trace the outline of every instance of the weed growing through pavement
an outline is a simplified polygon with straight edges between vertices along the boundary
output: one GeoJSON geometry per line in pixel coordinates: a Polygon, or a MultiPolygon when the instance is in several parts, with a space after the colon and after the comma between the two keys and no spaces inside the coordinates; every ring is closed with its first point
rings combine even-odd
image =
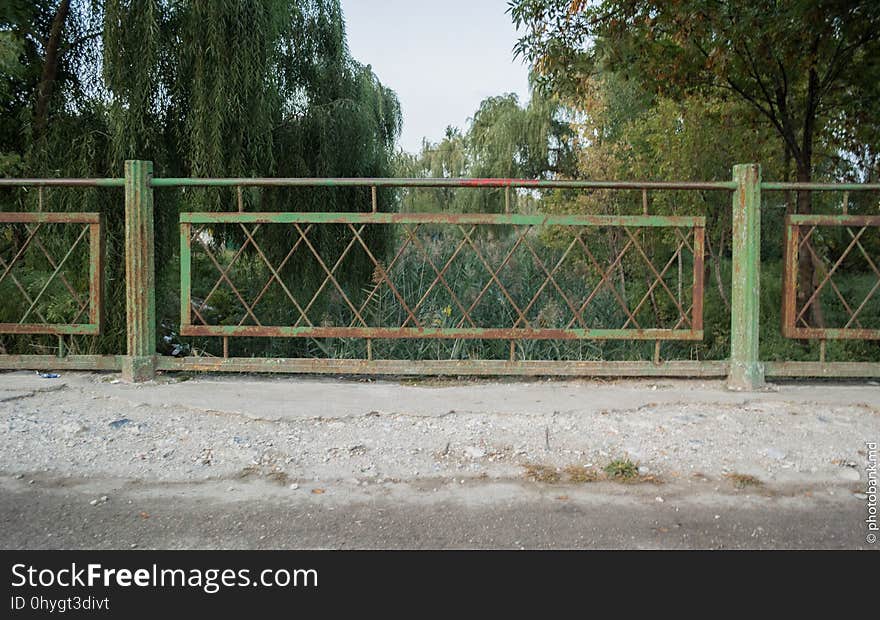
{"type": "Polygon", "coordinates": [[[627,458],[616,459],[607,464],[603,469],[610,479],[627,482],[636,480],[639,476],[638,465],[627,458]]]}

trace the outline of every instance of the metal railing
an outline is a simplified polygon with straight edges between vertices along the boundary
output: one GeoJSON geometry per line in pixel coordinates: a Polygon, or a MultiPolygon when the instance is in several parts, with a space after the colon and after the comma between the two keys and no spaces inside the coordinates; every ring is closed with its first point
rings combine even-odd
{"type": "Polygon", "coordinates": [[[880,340],[880,326],[865,327],[860,317],[880,287],[880,272],[877,263],[880,258],[871,256],[861,241],[869,230],[880,230],[880,216],[854,216],[845,215],[788,215],[786,219],[785,264],[787,268],[785,274],[783,308],[783,332],[786,337],[801,339],[816,339],[822,341],[836,339],[880,340]],[[862,259],[864,263],[877,278],[863,299],[850,303],[835,282],[834,277],[846,260],[853,255],[862,259]],[[833,292],[832,303],[839,303],[845,312],[845,323],[836,327],[827,325],[817,326],[809,323],[809,311],[829,290],[833,292]],[[814,246],[814,238],[819,228],[843,228],[851,239],[836,257],[821,256],[814,246]],[[806,254],[809,260],[819,266],[819,281],[805,301],[798,302],[799,277],[797,267],[801,254],[806,254]]]}
{"type": "MultiPolygon", "coordinates": [[[[131,380],[151,379],[157,370],[401,374],[727,376],[731,388],[756,389],[767,376],[880,376],[880,363],[825,361],[825,339],[877,338],[880,330],[865,322],[868,303],[880,286],[879,260],[864,246],[864,235],[880,226],[880,216],[787,216],[782,331],[789,338],[821,340],[823,356],[816,362],[761,362],[760,354],[761,191],[878,191],[880,185],[763,183],[758,165],[736,166],[730,182],[616,182],[497,179],[413,179],[153,178],[151,162],[128,161],[122,179],[0,179],[0,186],[125,187],[126,348],[118,355],[90,356],[46,355],[0,355],[0,368],[48,367],[121,370],[131,380]],[[731,338],[729,360],[661,360],[660,342],[703,340],[705,217],[650,215],[648,191],[718,191],[732,196],[731,338]],[[156,355],[156,313],[154,191],[161,188],[228,187],[238,192],[238,212],[187,212],[180,214],[180,336],[222,339],[222,357],[172,357],[156,355]],[[555,215],[510,213],[510,191],[515,190],[640,190],[644,209],[641,215],[555,215]],[[391,213],[378,210],[377,188],[499,188],[505,191],[505,213],[391,213]],[[362,187],[370,190],[371,202],[352,212],[245,212],[241,199],[243,187],[362,187]],[[230,357],[229,341],[236,338],[343,338],[363,341],[363,355],[352,358],[230,357]],[[516,354],[526,341],[593,341],[598,340],[654,341],[654,360],[532,360],[516,354]],[[376,354],[374,342],[382,340],[481,340],[509,342],[508,355],[491,359],[462,356],[446,359],[389,359],[376,354]],[[853,256],[860,256],[879,281],[862,301],[848,302],[833,278],[853,256]],[[844,305],[847,319],[841,326],[815,326],[807,323],[807,309],[829,291],[844,305]],[[832,260],[812,247],[818,227],[845,227],[852,241],[832,260]],[[825,267],[810,295],[798,302],[798,256],[807,253],[825,267]],[[626,259],[646,271],[647,278],[638,290],[620,291],[615,274],[626,259]],[[405,288],[400,277],[409,256],[424,265],[428,278],[413,290],[405,288]],[[377,253],[368,236],[378,230],[396,230],[390,253],[377,253]],[[320,277],[310,286],[292,287],[290,273],[308,263],[320,277]],[[343,277],[354,257],[370,270],[370,277],[350,282],[343,277]],[[591,238],[614,234],[622,244],[600,256],[591,238]],[[337,254],[325,257],[315,239],[330,234],[341,248],[337,254]],[[212,304],[221,289],[229,294],[232,310],[219,317],[212,304]],[[258,282],[237,263],[245,254],[254,257],[262,275],[258,282]],[[290,241],[286,247],[268,247],[261,234],[275,227],[287,232],[270,238],[290,241]],[[264,300],[272,288],[287,310],[268,312],[264,300]],[[239,247],[218,249],[217,238],[240,238],[239,247]],[[378,314],[371,309],[383,295],[390,310],[378,314]],[[466,256],[472,270],[468,279],[457,273],[466,256]],[[664,234],[662,242],[648,240],[654,234],[664,234]]],[[[95,214],[5,213],[0,214],[0,224],[64,220],[90,227],[89,323],[45,327],[45,333],[100,333],[102,227],[95,214]]],[[[39,329],[24,322],[0,324],[0,334],[39,329]]],[[[0,265],[2,283],[21,253],[0,265]]],[[[57,268],[49,280],[62,279],[61,262],[47,255],[57,268]]],[[[24,286],[17,289],[36,304],[24,286]]]]}
{"type": "Polygon", "coordinates": [[[185,213],[181,215],[181,334],[187,336],[218,336],[352,338],[593,339],[702,340],[703,244],[704,218],[665,216],[565,216],[478,214],[305,213],[185,213]],[[612,273],[628,251],[639,256],[654,277],[648,289],[633,309],[609,283],[612,273]],[[298,300],[278,274],[299,249],[319,264],[323,279],[309,298],[298,300]],[[259,254],[270,274],[257,299],[249,304],[229,275],[234,263],[250,247],[259,254]],[[398,261],[411,246],[430,265],[435,277],[413,299],[407,299],[393,275],[398,261]],[[369,264],[375,282],[361,303],[355,303],[334,274],[357,248],[369,264]],[[197,240],[220,276],[198,306],[191,304],[191,241],[197,240]],[[600,280],[588,295],[576,300],[557,282],[564,267],[571,266],[576,248],[600,280]],[[601,265],[583,238],[584,228],[620,228],[629,240],[606,267],[601,265]],[[291,306],[292,325],[264,325],[253,308],[273,282],[282,287],[291,306]],[[210,325],[201,313],[224,282],[243,306],[243,314],[235,325],[210,325]],[[229,264],[221,266],[205,234],[207,225],[237,224],[246,239],[229,264]],[[280,266],[274,266],[256,240],[256,233],[264,224],[291,227],[295,241],[280,266]],[[625,316],[624,325],[614,328],[590,327],[583,314],[603,289],[611,292],[625,316]],[[687,250],[692,258],[692,298],[698,302],[684,308],[664,279],[675,259],[687,250]],[[457,283],[446,280],[453,264],[466,251],[472,253],[483,268],[485,282],[466,299],[457,283]],[[366,227],[397,226],[403,228],[403,240],[387,268],[363,238],[366,227]],[[643,328],[637,316],[655,290],[665,292],[677,311],[669,328],[643,328]],[[661,267],[654,264],[638,235],[643,229],[666,228],[675,231],[678,243],[670,259],[661,267]],[[308,312],[328,286],[339,295],[343,308],[349,311],[342,324],[316,325],[308,312]],[[382,289],[389,291],[403,311],[397,326],[377,324],[364,311],[382,289]],[[478,325],[473,312],[487,302],[489,290],[494,289],[511,310],[510,325],[478,325]],[[340,227],[346,243],[343,251],[328,264],[310,239],[310,232],[328,226],[340,227]],[[510,266],[518,250],[537,265],[542,275],[518,294],[512,292],[510,266]],[[419,230],[426,226],[441,226],[452,230],[452,251],[435,264],[419,230]],[[528,238],[547,230],[568,234],[563,252],[549,267],[528,238]],[[488,256],[476,237],[477,228],[512,227],[513,234],[497,257],[488,256]],[[536,303],[544,291],[552,291],[563,301],[568,313],[553,328],[537,312],[536,303]],[[445,316],[453,326],[437,326],[418,315],[427,299],[438,292],[445,292],[445,316]],[[200,324],[192,324],[193,314],[200,324]]]}
{"type": "Polygon", "coordinates": [[[23,229],[22,242],[15,247],[10,259],[0,256],[0,285],[7,280],[12,283],[27,307],[16,321],[0,321],[0,333],[23,334],[96,335],[101,334],[103,287],[102,227],[100,213],[18,213],[0,212],[0,225],[9,228],[19,226],[23,229]],[[72,313],[66,322],[51,321],[46,318],[40,304],[49,288],[56,283],[62,285],[69,300],[74,303],[72,313]],[[46,262],[51,272],[33,296],[16,275],[16,268],[27,258],[29,251],[37,254],[37,258],[46,262]],[[40,237],[46,225],[63,225],[80,226],[81,230],[60,259],[54,256],[40,237]],[[68,278],[63,269],[85,238],[89,241],[87,291],[79,290],[68,278]],[[87,322],[80,321],[85,317],[87,322]]]}

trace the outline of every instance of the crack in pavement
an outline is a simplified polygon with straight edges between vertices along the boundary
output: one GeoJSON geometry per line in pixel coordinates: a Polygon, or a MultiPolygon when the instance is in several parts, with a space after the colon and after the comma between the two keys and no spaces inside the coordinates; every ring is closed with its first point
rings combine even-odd
{"type": "Polygon", "coordinates": [[[0,390],[0,402],[8,402],[30,398],[31,398],[39,394],[45,394],[62,391],[67,388],[67,384],[60,384],[55,386],[48,386],[45,388],[38,388],[23,390],[0,390]]]}

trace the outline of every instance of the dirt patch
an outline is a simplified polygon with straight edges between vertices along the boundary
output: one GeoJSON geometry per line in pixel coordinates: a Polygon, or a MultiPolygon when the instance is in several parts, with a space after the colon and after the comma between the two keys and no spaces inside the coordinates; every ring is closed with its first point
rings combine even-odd
{"type": "Polygon", "coordinates": [[[570,482],[580,484],[596,482],[602,479],[600,472],[594,469],[578,465],[570,465],[565,468],[564,471],[570,482]]]}
{"type": "Polygon", "coordinates": [[[763,487],[763,482],[758,478],[752,475],[737,473],[729,473],[724,476],[738,489],[745,489],[749,487],[763,487]]]}
{"type": "Polygon", "coordinates": [[[560,482],[562,478],[561,474],[555,467],[538,464],[527,464],[523,465],[526,479],[536,482],[552,484],[560,482]]]}

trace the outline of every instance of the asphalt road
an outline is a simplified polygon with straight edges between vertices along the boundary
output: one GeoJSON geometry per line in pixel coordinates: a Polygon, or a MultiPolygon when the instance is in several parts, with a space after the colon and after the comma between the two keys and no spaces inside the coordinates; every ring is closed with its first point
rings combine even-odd
{"type": "MultiPolygon", "coordinates": [[[[844,489],[791,489],[786,492],[714,492],[710,484],[684,486],[556,485],[522,482],[428,481],[347,488],[306,485],[296,490],[259,481],[217,481],[198,484],[152,485],[121,481],[104,502],[96,493],[95,481],[51,481],[3,478],[0,488],[0,548],[13,549],[450,549],[659,549],[876,549],[865,542],[864,502],[844,489]]],[[[99,487],[111,488],[111,481],[104,480],[99,487]]]]}

